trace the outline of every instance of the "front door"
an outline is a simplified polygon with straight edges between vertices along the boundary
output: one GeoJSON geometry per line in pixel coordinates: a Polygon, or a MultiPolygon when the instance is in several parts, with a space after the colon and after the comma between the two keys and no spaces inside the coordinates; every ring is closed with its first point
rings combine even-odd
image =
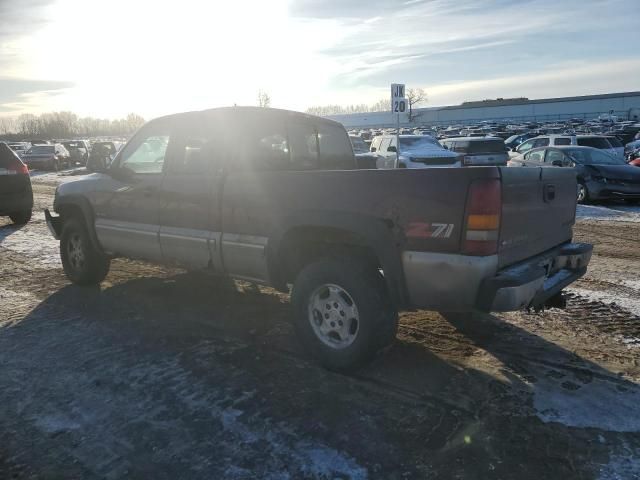
{"type": "Polygon", "coordinates": [[[104,250],[118,255],[155,261],[161,261],[162,257],[159,240],[159,194],[162,183],[165,158],[168,154],[171,137],[171,124],[166,118],[148,123],[126,146],[114,162],[114,178],[108,192],[100,194],[102,198],[97,202],[95,226],[98,238],[104,250]]]}
{"type": "Polygon", "coordinates": [[[176,127],[176,140],[172,144],[172,150],[161,189],[160,234],[160,244],[164,261],[192,268],[210,268],[219,272],[223,272],[220,250],[222,231],[220,216],[220,198],[222,186],[221,163],[228,150],[226,146],[229,136],[223,133],[224,126],[220,115],[197,112],[183,116],[176,127]]]}

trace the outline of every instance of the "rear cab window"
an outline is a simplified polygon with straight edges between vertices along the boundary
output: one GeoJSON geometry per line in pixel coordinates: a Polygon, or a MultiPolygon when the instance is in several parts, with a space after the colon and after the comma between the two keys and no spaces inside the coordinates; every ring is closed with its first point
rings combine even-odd
{"type": "Polygon", "coordinates": [[[343,169],[352,169],[356,168],[352,147],[346,131],[342,126],[329,123],[320,123],[317,125],[318,137],[320,169],[326,170],[343,169]]]}
{"type": "Polygon", "coordinates": [[[493,154],[504,153],[506,152],[506,148],[503,141],[498,139],[494,140],[493,139],[489,140],[484,140],[465,142],[468,144],[467,149],[465,153],[472,154],[493,154]]]}

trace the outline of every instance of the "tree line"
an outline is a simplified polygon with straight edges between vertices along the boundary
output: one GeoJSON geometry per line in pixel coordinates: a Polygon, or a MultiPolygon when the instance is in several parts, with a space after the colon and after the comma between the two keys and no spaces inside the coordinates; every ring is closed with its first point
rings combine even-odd
{"type": "MultiPolygon", "coordinates": [[[[381,99],[375,103],[369,104],[337,105],[313,106],[307,109],[305,113],[322,116],[341,114],[366,113],[377,112],[385,112],[391,110],[390,99],[381,99]]],[[[406,91],[406,97],[408,105],[408,110],[409,120],[411,121],[415,118],[414,109],[415,107],[427,101],[427,94],[425,90],[421,88],[411,88],[406,91]]]]}
{"type": "Polygon", "coordinates": [[[131,112],[124,118],[111,120],[89,117],[80,117],[69,111],[44,113],[39,115],[25,114],[15,117],[0,117],[0,138],[16,140],[40,138],[47,139],[58,139],[78,137],[107,136],[122,136],[131,134],[143,125],[146,121],[141,116],[131,112]]]}

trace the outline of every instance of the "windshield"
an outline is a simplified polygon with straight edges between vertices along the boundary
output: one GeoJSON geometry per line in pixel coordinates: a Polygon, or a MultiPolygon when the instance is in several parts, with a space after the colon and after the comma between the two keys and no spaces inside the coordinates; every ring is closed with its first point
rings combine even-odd
{"type": "Polygon", "coordinates": [[[577,149],[575,150],[570,150],[569,154],[575,162],[584,165],[625,165],[625,162],[606,153],[595,149],[577,149]]]}
{"type": "Polygon", "coordinates": [[[362,138],[360,137],[354,136],[350,136],[350,140],[354,151],[354,153],[367,153],[369,152],[369,148],[362,138]]]}
{"type": "Polygon", "coordinates": [[[32,154],[53,154],[55,150],[53,145],[38,145],[40,146],[35,146],[30,149],[29,149],[27,153],[32,154]]]}
{"type": "Polygon", "coordinates": [[[422,137],[410,137],[400,138],[401,151],[422,149],[423,148],[433,149],[435,147],[441,148],[440,144],[436,140],[429,136],[422,137]]]}

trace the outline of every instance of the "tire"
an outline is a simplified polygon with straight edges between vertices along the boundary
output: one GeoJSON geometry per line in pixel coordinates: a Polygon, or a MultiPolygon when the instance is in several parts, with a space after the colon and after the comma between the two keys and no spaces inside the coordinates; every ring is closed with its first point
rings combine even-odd
{"type": "Polygon", "coordinates": [[[291,297],[296,331],[305,348],[319,364],[330,370],[339,371],[347,371],[355,369],[370,360],[381,349],[391,344],[395,338],[398,318],[396,310],[392,306],[387,294],[384,280],[376,269],[356,260],[345,258],[325,258],[308,265],[301,270],[294,283],[291,297]]]}
{"type": "Polygon", "coordinates": [[[589,203],[590,199],[588,190],[585,184],[581,182],[578,183],[577,199],[577,203],[581,204],[585,204],[589,203]]]}
{"type": "Polygon", "coordinates": [[[28,223],[31,218],[32,214],[32,210],[25,210],[27,211],[17,212],[15,213],[10,215],[10,218],[14,224],[18,225],[22,225],[28,223]]]}
{"type": "Polygon", "coordinates": [[[60,254],[64,270],[67,278],[77,285],[97,285],[106,277],[109,271],[110,263],[110,259],[99,251],[95,249],[91,241],[86,227],[84,222],[76,218],[71,218],[64,223],[60,242],[60,254]]]}

